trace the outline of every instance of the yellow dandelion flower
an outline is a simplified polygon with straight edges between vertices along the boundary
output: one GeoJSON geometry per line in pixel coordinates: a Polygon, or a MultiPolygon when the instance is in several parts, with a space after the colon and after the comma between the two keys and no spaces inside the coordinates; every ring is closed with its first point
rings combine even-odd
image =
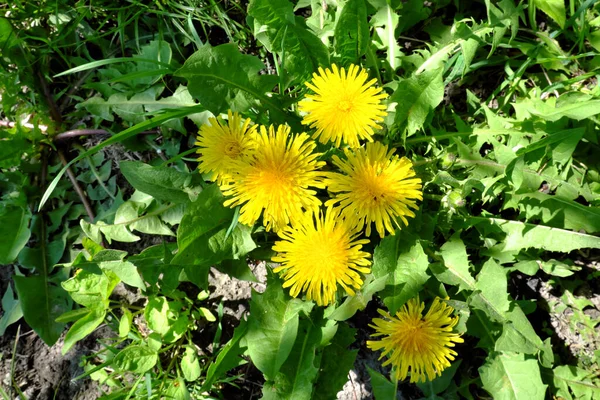
{"type": "Polygon", "coordinates": [[[428,380],[432,380],[448,367],[457,354],[451,347],[464,341],[459,334],[452,332],[454,326],[458,323],[459,316],[452,316],[454,309],[436,297],[426,315],[421,315],[426,305],[417,298],[409,300],[397,313],[395,317],[391,317],[388,312],[378,310],[385,319],[377,318],[373,319],[374,325],[369,325],[378,332],[371,336],[384,336],[380,341],[367,341],[367,347],[375,351],[383,349],[380,359],[391,353],[383,365],[393,365],[396,380],[404,380],[410,372],[410,382],[424,382],[428,380]]]}
{"type": "Polygon", "coordinates": [[[388,152],[388,148],[379,142],[367,143],[365,147],[353,151],[345,149],[346,160],[341,160],[338,156],[333,156],[333,163],[344,173],[328,173],[325,180],[328,190],[337,194],[325,205],[339,205],[345,218],[356,221],[360,230],[366,223],[366,235],[370,237],[371,229],[371,223],[375,223],[376,229],[380,236],[384,237],[386,230],[393,235],[395,230],[394,225],[401,228],[397,220],[398,218],[407,226],[407,217],[415,217],[414,212],[410,209],[417,209],[416,200],[422,200],[421,179],[416,178],[411,161],[404,157],[393,156],[393,149],[388,152]]]}
{"type": "Polygon", "coordinates": [[[238,162],[234,181],[221,186],[223,193],[231,198],[224,202],[225,206],[233,207],[241,205],[239,220],[243,224],[252,225],[257,221],[263,211],[263,222],[267,230],[277,231],[301,217],[305,211],[317,211],[322,202],[316,197],[316,192],[308,187],[323,188],[321,172],[317,170],[326,163],[317,160],[320,154],[312,152],[316,146],[306,133],[292,136],[288,126],[280,125],[276,131],[273,125],[268,128],[261,126],[256,139],[256,150],[252,161],[248,164],[238,162]]]}
{"type": "Polygon", "coordinates": [[[243,120],[239,114],[228,111],[228,121],[224,121],[220,118],[209,118],[209,124],[204,124],[201,128],[195,143],[199,147],[196,153],[200,154],[198,167],[201,173],[215,173],[215,179],[222,183],[230,178],[234,168],[235,161],[242,161],[246,162],[250,160],[256,148],[256,144],[255,139],[257,126],[250,126],[251,120],[247,119],[243,120]]]}
{"type": "Polygon", "coordinates": [[[381,129],[379,123],[386,114],[386,106],[380,102],[388,96],[379,88],[374,87],[375,79],[368,81],[368,73],[359,66],[351,65],[347,71],[343,68],[339,69],[334,63],[331,70],[319,68],[319,74],[313,74],[312,82],[304,83],[316,94],[308,94],[305,99],[299,102],[299,110],[308,114],[303,119],[302,123],[317,129],[313,137],[326,144],[332,140],[338,148],[343,140],[351,148],[360,146],[359,140],[363,139],[371,142],[374,128],[381,129]]]}
{"type": "Polygon", "coordinates": [[[354,289],[359,289],[363,283],[360,273],[366,274],[370,272],[370,254],[361,250],[362,246],[370,241],[366,239],[356,240],[360,233],[350,224],[339,216],[338,212],[330,208],[323,214],[306,213],[301,221],[277,233],[282,240],[276,242],[272,248],[279,254],[271,259],[282,264],[273,271],[282,272],[281,276],[285,281],[283,288],[291,287],[290,292],[291,297],[296,297],[302,292],[306,292],[307,300],[315,300],[319,306],[333,304],[339,283],[348,295],[355,295],[354,289]]]}

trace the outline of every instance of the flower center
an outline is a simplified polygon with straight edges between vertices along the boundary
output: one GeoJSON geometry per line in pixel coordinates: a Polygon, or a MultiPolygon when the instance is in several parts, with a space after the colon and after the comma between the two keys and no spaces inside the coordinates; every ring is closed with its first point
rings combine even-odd
{"type": "Polygon", "coordinates": [[[347,112],[351,110],[352,106],[352,104],[350,101],[346,100],[341,100],[338,104],[338,109],[343,112],[347,112]]]}
{"type": "Polygon", "coordinates": [[[239,142],[235,141],[231,141],[227,143],[226,142],[224,149],[225,155],[226,155],[231,158],[234,159],[238,158],[242,151],[242,148],[239,142]]]}

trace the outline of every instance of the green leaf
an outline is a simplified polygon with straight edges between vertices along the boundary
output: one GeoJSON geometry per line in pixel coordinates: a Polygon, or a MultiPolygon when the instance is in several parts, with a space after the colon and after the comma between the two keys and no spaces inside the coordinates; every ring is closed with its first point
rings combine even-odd
{"type": "Polygon", "coordinates": [[[195,195],[200,192],[200,187],[195,187],[191,185],[192,178],[191,174],[180,172],[172,168],[151,166],[142,162],[136,161],[121,161],[119,165],[121,171],[130,184],[136,189],[150,195],[159,200],[177,203],[190,203],[190,195],[195,195]]]}
{"type": "Polygon", "coordinates": [[[119,326],[118,333],[121,338],[127,337],[131,329],[131,327],[133,320],[133,315],[130,310],[126,308],[122,308],[123,314],[119,322],[119,326]]]}
{"type": "Polygon", "coordinates": [[[400,81],[396,90],[390,98],[390,102],[396,102],[395,124],[399,125],[401,133],[406,132],[407,135],[412,135],[423,127],[429,113],[439,105],[443,99],[444,93],[444,87],[441,68],[427,70],[420,74],[411,76],[400,81]]]}
{"type": "Polygon", "coordinates": [[[251,237],[249,228],[238,223],[228,237],[226,233],[234,217],[234,210],[223,206],[224,198],[217,185],[211,185],[200,193],[197,200],[189,205],[178,229],[177,238],[179,251],[172,261],[172,264],[185,265],[193,265],[195,269],[203,268],[207,270],[211,265],[217,264],[226,259],[240,259],[256,247],[251,237]]]}
{"type": "Polygon", "coordinates": [[[566,13],[564,0],[532,0],[532,3],[546,14],[551,18],[562,28],[564,28],[566,20],[566,13]]]}
{"type": "Polygon", "coordinates": [[[383,276],[388,276],[385,289],[380,292],[379,296],[384,302],[390,313],[394,315],[399,308],[410,299],[417,296],[429,278],[427,272],[429,261],[417,237],[406,233],[398,233],[398,234],[384,238],[376,248],[374,253],[372,271],[375,278],[379,278],[383,276]]]}
{"type": "Polygon", "coordinates": [[[208,44],[201,47],[198,51],[188,58],[184,64],[174,75],[188,79],[188,89],[191,95],[199,100],[202,105],[215,114],[225,112],[229,109],[236,111],[245,111],[258,100],[264,105],[274,109],[280,109],[279,105],[264,94],[270,92],[277,83],[277,78],[270,75],[258,75],[259,71],[266,67],[258,57],[242,54],[234,43],[213,47],[208,44]]]}
{"type": "Polygon", "coordinates": [[[210,390],[216,381],[224,377],[227,372],[232,369],[245,363],[245,360],[240,357],[242,355],[244,347],[240,346],[240,341],[245,335],[248,329],[248,325],[245,320],[241,320],[239,325],[235,330],[232,339],[220,349],[216,358],[209,366],[206,373],[206,379],[202,386],[201,391],[206,391],[210,390]]]}
{"type": "Polygon", "coordinates": [[[348,296],[342,304],[335,309],[331,309],[331,313],[326,315],[327,318],[338,321],[344,321],[355,315],[357,311],[365,309],[367,305],[371,300],[374,294],[384,289],[388,278],[387,274],[376,279],[372,275],[368,275],[365,280],[361,289],[353,296],[348,296]]]}
{"type": "Polygon", "coordinates": [[[466,248],[460,237],[460,233],[455,233],[441,248],[441,255],[444,261],[444,265],[432,264],[430,267],[431,272],[435,275],[437,279],[444,283],[451,285],[458,285],[460,290],[474,290],[475,286],[475,281],[470,272],[470,268],[466,248]]]}
{"type": "Polygon", "coordinates": [[[176,378],[178,379],[173,379],[165,394],[165,398],[169,399],[178,400],[191,400],[191,398],[188,390],[182,377],[176,378]]]}
{"type": "Polygon", "coordinates": [[[439,394],[443,392],[449,387],[453,380],[455,374],[462,361],[463,360],[457,360],[451,364],[448,368],[444,369],[441,376],[435,378],[431,381],[428,381],[424,383],[417,383],[417,385],[423,392],[427,399],[433,399],[437,397],[435,395],[439,394]]]}
{"type": "Polygon", "coordinates": [[[510,301],[508,295],[508,288],[506,272],[503,267],[499,266],[493,259],[489,259],[483,266],[481,271],[478,276],[475,288],[481,292],[471,297],[471,305],[485,312],[495,321],[502,322],[507,311],[510,309],[510,301]]]}
{"type": "Polygon", "coordinates": [[[286,0],[251,0],[248,5],[248,15],[254,19],[255,33],[256,38],[271,52],[280,54],[283,59],[282,64],[285,70],[289,71],[292,80],[301,81],[307,80],[313,72],[317,70],[319,66],[329,66],[329,54],[326,47],[316,36],[306,29],[304,18],[296,17],[293,12],[293,4],[286,0]]]}
{"type": "Polygon", "coordinates": [[[536,354],[544,349],[544,344],[533,328],[530,322],[520,307],[515,305],[513,309],[505,314],[505,322],[503,326],[502,334],[495,343],[495,350],[501,352],[515,352],[527,354],[536,354]]]}
{"type": "Polygon", "coordinates": [[[200,377],[201,373],[201,369],[196,350],[191,346],[186,346],[184,355],[181,360],[181,364],[180,364],[183,375],[186,380],[191,382],[196,380],[200,377]]]}
{"type": "Polygon", "coordinates": [[[71,326],[65,337],[63,346],[61,351],[64,356],[71,348],[74,344],[83,339],[90,334],[103,322],[106,315],[106,310],[93,309],[89,311],[88,314],[77,321],[71,326]]]}
{"type": "Polygon", "coordinates": [[[501,253],[507,253],[513,255],[524,249],[533,248],[547,251],[568,252],[578,249],[587,248],[600,248],[600,237],[550,227],[542,225],[526,223],[496,218],[474,217],[466,217],[467,223],[483,229],[488,232],[496,232],[501,231],[507,235],[502,242],[490,248],[487,252],[495,257],[499,257],[501,253]]]}
{"type": "Polygon", "coordinates": [[[532,359],[525,359],[524,354],[510,353],[494,353],[488,357],[485,364],[479,370],[484,389],[492,395],[494,399],[501,400],[544,400],[547,385],[544,385],[540,376],[540,370],[537,361],[532,359]]]}
{"type": "Polygon", "coordinates": [[[0,204],[0,213],[0,237],[3,237],[0,241],[0,264],[11,264],[17,257],[19,253],[26,245],[30,237],[31,233],[29,227],[31,216],[29,212],[23,208],[11,206],[4,206],[4,204],[0,204]]]}
{"type": "Polygon", "coordinates": [[[151,369],[155,366],[158,360],[158,354],[153,350],[146,346],[138,345],[130,345],[118,353],[113,360],[113,365],[121,371],[128,371],[139,374],[142,374],[151,369]]]}
{"type": "Polygon", "coordinates": [[[354,365],[358,350],[348,350],[348,347],[354,342],[356,330],[351,328],[344,324],[337,325],[337,331],[330,344],[325,347],[322,354],[320,363],[319,374],[314,385],[313,400],[328,400],[336,398],[337,394],[348,380],[348,374],[354,365]]]}
{"type": "Polygon", "coordinates": [[[273,380],[292,350],[298,333],[299,319],[299,312],[309,312],[314,303],[306,303],[298,299],[292,299],[285,293],[278,280],[270,278],[267,283],[267,289],[263,294],[253,293],[249,311],[254,317],[250,319],[246,338],[248,349],[248,353],[256,367],[269,379],[273,380]]]}
{"type": "Polygon", "coordinates": [[[321,340],[321,329],[310,321],[304,320],[300,324],[298,330],[298,336],[288,357],[275,377],[274,380],[265,382],[263,389],[263,400],[312,400],[313,385],[319,370],[315,366],[316,350],[321,340]]]}
{"type": "Polygon", "coordinates": [[[154,331],[162,335],[166,334],[170,328],[170,324],[168,315],[169,307],[167,299],[163,296],[151,296],[144,310],[144,316],[149,328],[154,331]]]}
{"type": "Polygon", "coordinates": [[[375,400],[388,400],[397,398],[397,384],[392,383],[386,378],[378,372],[374,370],[367,366],[367,370],[371,378],[371,384],[375,400]]]}
{"type": "Polygon", "coordinates": [[[564,117],[579,120],[587,119],[600,113],[600,100],[595,99],[578,102],[567,102],[556,107],[551,103],[535,103],[535,107],[526,108],[530,113],[547,121],[556,121],[564,117]]]}
{"type": "Polygon", "coordinates": [[[14,293],[10,284],[7,287],[6,291],[2,298],[1,305],[2,303],[2,309],[4,313],[0,319],[0,336],[3,336],[7,328],[7,327],[21,319],[23,316],[23,312],[20,303],[18,299],[14,297],[14,293]]]}
{"type": "Polygon", "coordinates": [[[82,269],[76,275],[62,283],[62,287],[66,290],[74,301],[83,306],[92,309],[100,308],[103,309],[108,307],[108,299],[114,288],[120,280],[108,270],[104,274],[97,264],[91,263],[86,263],[77,265],[82,269]]]}
{"type": "Polygon", "coordinates": [[[334,47],[336,52],[341,56],[342,60],[354,63],[358,63],[359,59],[366,53],[370,42],[369,26],[367,20],[367,10],[365,0],[353,0],[345,2],[336,24],[334,33],[335,41],[334,47]]]}
{"type": "Polygon", "coordinates": [[[131,127],[109,138],[85,152],[80,154],[63,167],[48,186],[42,197],[38,210],[41,210],[58,184],[63,175],[66,173],[67,169],[79,161],[96,153],[105,147],[114,143],[118,143],[135,135],[143,131],[159,126],[165,122],[175,118],[179,118],[205,110],[200,106],[194,106],[192,107],[184,107],[180,109],[166,111],[160,115],[131,127]]]}
{"type": "Polygon", "coordinates": [[[45,276],[31,276],[27,277],[17,276],[13,276],[14,282],[25,320],[29,325],[48,346],[52,346],[59,338],[66,324],[55,321],[59,316],[71,309],[71,303],[66,292],[59,286],[51,282],[45,276]]]}
{"type": "Polygon", "coordinates": [[[568,400],[577,399],[595,399],[600,398],[600,382],[598,379],[592,380],[588,371],[571,365],[565,365],[554,368],[552,378],[553,376],[553,383],[557,390],[555,394],[557,396],[568,400]]]}
{"type": "Polygon", "coordinates": [[[381,44],[377,47],[385,48],[387,51],[386,60],[389,64],[392,70],[395,71],[401,63],[399,58],[402,54],[398,42],[396,35],[396,29],[399,23],[399,17],[397,12],[393,9],[391,5],[386,2],[384,2],[374,15],[371,17],[370,22],[375,28],[375,32],[381,44]]]}
{"type": "Polygon", "coordinates": [[[121,281],[131,286],[139,288],[143,291],[147,288],[139,273],[135,265],[129,262],[123,261],[108,261],[99,263],[101,269],[110,271],[114,273],[121,281]]]}

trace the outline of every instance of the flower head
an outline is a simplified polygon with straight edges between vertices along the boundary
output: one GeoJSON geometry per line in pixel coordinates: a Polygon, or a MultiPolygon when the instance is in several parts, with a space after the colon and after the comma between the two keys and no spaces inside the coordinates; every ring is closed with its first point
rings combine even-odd
{"type": "Polygon", "coordinates": [[[367,341],[367,346],[374,351],[383,349],[380,359],[389,354],[388,360],[383,363],[384,366],[390,364],[394,367],[396,380],[404,380],[410,371],[411,378],[410,382],[424,382],[439,376],[444,369],[450,366],[450,361],[454,360],[457,353],[450,348],[463,341],[459,334],[452,332],[453,328],[458,322],[458,316],[452,316],[454,309],[438,298],[434,300],[426,315],[422,315],[425,305],[418,298],[409,300],[392,318],[386,311],[378,310],[385,319],[375,318],[371,327],[378,331],[372,336],[384,336],[380,341],[367,341]]]}
{"type": "Polygon", "coordinates": [[[328,305],[334,302],[338,284],[345,290],[348,295],[355,295],[354,289],[359,289],[364,281],[359,273],[370,273],[369,253],[361,251],[362,245],[368,243],[367,239],[355,240],[360,233],[346,221],[340,218],[339,213],[330,208],[324,213],[316,214],[306,213],[300,221],[277,233],[282,240],[276,242],[272,249],[279,254],[271,259],[282,264],[273,271],[282,272],[281,276],[285,281],[283,287],[291,287],[290,293],[291,297],[297,297],[300,292],[306,292],[307,300],[315,300],[318,305],[328,305]]]}
{"type": "Polygon", "coordinates": [[[366,236],[371,234],[371,223],[375,223],[376,229],[380,236],[384,237],[386,230],[394,235],[394,225],[400,228],[397,217],[407,226],[407,217],[415,217],[414,212],[410,209],[418,209],[415,199],[422,200],[421,180],[416,177],[410,160],[393,156],[393,149],[388,152],[387,147],[378,142],[374,142],[354,151],[345,149],[346,160],[341,160],[338,156],[333,156],[333,162],[343,173],[328,173],[325,182],[330,191],[337,194],[325,204],[330,205],[339,204],[345,218],[356,221],[360,230],[366,224],[366,236]]]}
{"type": "Polygon", "coordinates": [[[252,226],[258,219],[263,211],[263,222],[267,230],[277,231],[301,217],[305,211],[315,212],[321,204],[314,190],[310,190],[309,187],[323,188],[321,173],[317,170],[326,163],[317,160],[319,154],[312,152],[317,145],[304,133],[292,137],[289,126],[280,125],[276,130],[272,125],[268,129],[262,125],[256,139],[256,150],[250,163],[237,163],[233,182],[221,186],[224,195],[232,197],[224,202],[225,206],[234,207],[241,204],[239,222],[252,226]]]}
{"type": "Polygon", "coordinates": [[[343,68],[339,69],[334,63],[331,70],[319,68],[319,74],[313,74],[313,80],[305,84],[316,94],[309,94],[299,104],[299,110],[307,113],[302,122],[316,129],[314,137],[324,144],[333,141],[338,148],[343,140],[349,147],[358,147],[360,138],[371,141],[374,133],[374,128],[380,129],[378,122],[383,121],[383,117],[387,114],[385,105],[381,104],[381,100],[386,97],[381,88],[374,87],[375,79],[368,81],[368,73],[359,66],[351,65],[347,71],[343,68]]]}
{"type": "Polygon", "coordinates": [[[228,111],[228,121],[226,122],[219,118],[209,118],[209,124],[204,124],[201,128],[195,144],[199,147],[196,153],[200,154],[199,159],[199,170],[203,173],[215,173],[216,178],[219,182],[223,182],[231,177],[232,170],[236,161],[246,162],[250,160],[256,147],[255,139],[257,126],[250,126],[250,119],[242,120],[239,114],[228,111]]]}

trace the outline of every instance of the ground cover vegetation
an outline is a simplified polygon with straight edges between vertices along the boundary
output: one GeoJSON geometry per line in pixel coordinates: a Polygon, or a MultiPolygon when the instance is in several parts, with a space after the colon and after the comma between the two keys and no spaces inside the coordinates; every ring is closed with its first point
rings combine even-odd
{"type": "Polygon", "coordinates": [[[26,393],[15,371],[20,335],[26,328],[67,357],[76,353],[77,373],[67,379],[96,381],[90,399],[335,399],[366,353],[378,360],[368,366],[367,394],[347,398],[600,399],[600,265],[597,261],[600,247],[600,88],[600,4],[594,0],[406,0],[106,1],[11,1],[0,5],[0,262],[2,266],[0,335],[9,339],[2,356],[11,360],[0,387],[2,398],[67,398],[58,385],[51,394],[26,393]],[[240,281],[257,282],[255,265],[266,262],[266,278],[250,298],[247,311],[229,323],[223,303],[212,297],[211,269],[240,281]],[[92,352],[74,351],[100,329],[107,331],[92,352]]]}

